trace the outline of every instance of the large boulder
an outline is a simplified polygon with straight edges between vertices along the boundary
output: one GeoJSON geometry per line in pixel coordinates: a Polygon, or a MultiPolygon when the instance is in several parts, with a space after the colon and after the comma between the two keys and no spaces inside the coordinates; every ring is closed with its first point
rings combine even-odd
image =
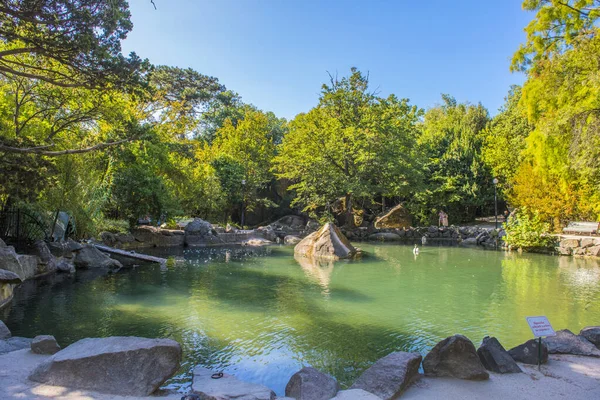
{"type": "Polygon", "coordinates": [[[481,346],[478,348],[477,353],[481,362],[486,369],[498,373],[518,373],[522,371],[510,355],[495,337],[485,337],[482,342],[481,346]]]}
{"type": "Polygon", "coordinates": [[[57,262],[54,256],[51,252],[46,244],[46,242],[42,240],[37,240],[34,245],[34,254],[38,256],[39,260],[38,267],[38,274],[42,274],[55,272],[57,269],[57,262]]]}
{"type": "Polygon", "coordinates": [[[31,352],[38,354],[47,354],[51,355],[57,353],[61,349],[53,335],[41,335],[35,337],[31,343],[31,352]]]}
{"type": "Polygon", "coordinates": [[[295,245],[299,243],[302,239],[300,237],[292,235],[288,235],[284,237],[284,244],[289,245],[295,245]]]}
{"type": "Polygon", "coordinates": [[[339,385],[335,378],[323,373],[312,367],[304,367],[293,375],[286,386],[285,391],[285,396],[300,400],[329,400],[335,396],[339,389],[339,385]]]}
{"type": "Polygon", "coordinates": [[[69,346],[50,357],[39,365],[29,376],[30,380],[51,385],[99,392],[125,396],[148,396],[177,371],[181,360],[181,347],[177,342],[167,339],[151,339],[135,337],[108,337],[106,338],[91,338],[83,339],[69,346]]]}
{"type": "Polygon", "coordinates": [[[0,269],[0,284],[20,284],[22,281],[20,277],[16,273],[2,269],[0,269]]]}
{"type": "Polygon", "coordinates": [[[447,377],[451,377],[470,380],[486,380],[490,376],[480,361],[473,344],[469,339],[462,335],[455,335],[445,339],[437,344],[426,356],[423,362],[423,368],[426,376],[447,377]]]}
{"type": "Polygon", "coordinates": [[[401,203],[393,208],[388,212],[384,215],[378,218],[375,222],[375,228],[380,229],[396,228],[397,229],[410,227],[412,223],[412,219],[410,213],[404,208],[401,203]]]}
{"type": "Polygon", "coordinates": [[[581,330],[579,335],[595,345],[596,347],[600,349],[600,326],[591,326],[593,327],[588,327],[584,328],[581,330]]]}
{"type": "Polygon", "coordinates": [[[213,229],[210,223],[199,218],[195,218],[193,221],[187,224],[184,230],[184,244],[190,246],[198,246],[222,243],[215,231],[213,229]]]}
{"type": "Polygon", "coordinates": [[[294,250],[296,254],[301,256],[333,260],[354,258],[357,254],[357,250],[352,246],[348,240],[342,233],[337,226],[331,223],[327,223],[317,231],[309,235],[296,245],[294,250]]]}
{"type": "MultiPolygon", "coordinates": [[[[524,343],[509,350],[508,353],[516,362],[520,362],[525,364],[538,365],[539,349],[539,344],[537,339],[532,339],[524,343]]],[[[548,359],[548,348],[545,343],[542,342],[541,355],[541,364],[547,363],[548,359]]]]}
{"type": "Polygon", "coordinates": [[[345,390],[338,392],[336,396],[332,400],[381,400],[381,398],[371,393],[361,389],[348,389],[350,390],[345,390]]]}
{"type": "Polygon", "coordinates": [[[66,241],[55,242],[51,242],[47,244],[48,248],[55,257],[62,257],[71,258],[73,257],[73,253],[83,249],[83,245],[71,239],[67,239],[66,241]]]}
{"type": "Polygon", "coordinates": [[[361,375],[354,383],[350,389],[362,389],[375,395],[385,400],[397,398],[414,380],[418,378],[418,372],[422,357],[419,353],[398,352],[394,352],[382,358],[376,362],[361,375]]]}
{"type": "Polygon", "coordinates": [[[198,395],[201,400],[275,400],[275,393],[266,386],[242,381],[229,374],[224,374],[220,379],[213,379],[212,377],[215,372],[199,366],[193,370],[192,388],[192,392],[198,395]]]}
{"type": "Polygon", "coordinates": [[[38,264],[37,256],[23,255],[17,254],[14,247],[5,245],[0,247],[0,267],[4,270],[12,272],[18,275],[21,280],[29,279],[37,274],[38,264]]]}
{"type": "Polygon", "coordinates": [[[107,255],[96,248],[94,245],[89,244],[86,245],[75,253],[74,264],[76,268],[99,268],[118,269],[122,268],[122,264],[118,261],[111,258],[107,255]]]}
{"type": "Polygon", "coordinates": [[[9,338],[12,336],[10,331],[3,321],[0,320],[0,340],[4,340],[9,338]]]}
{"type": "MultiPolygon", "coordinates": [[[[0,269],[0,308],[7,304],[13,298],[13,294],[15,286],[23,281],[21,279],[15,272],[0,269]]],[[[1,340],[1,333],[0,338],[1,340]]]]}
{"type": "Polygon", "coordinates": [[[76,270],[72,260],[64,258],[62,258],[57,261],[57,271],[61,272],[74,273],[76,270]]]}
{"type": "Polygon", "coordinates": [[[582,336],[576,335],[567,329],[556,332],[556,336],[547,337],[542,341],[547,345],[549,354],[569,354],[596,357],[600,357],[600,350],[592,343],[582,336]]]}
{"type": "Polygon", "coordinates": [[[559,247],[564,248],[569,248],[571,249],[580,247],[580,241],[577,239],[564,239],[560,241],[559,247]]]}

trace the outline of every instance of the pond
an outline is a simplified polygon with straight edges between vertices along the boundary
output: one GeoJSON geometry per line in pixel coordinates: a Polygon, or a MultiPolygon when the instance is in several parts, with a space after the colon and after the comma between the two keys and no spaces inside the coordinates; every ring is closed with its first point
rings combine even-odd
{"type": "Polygon", "coordinates": [[[525,316],[546,315],[556,329],[568,328],[575,332],[585,326],[600,323],[600,266],[599,261],[531,254],[523,255],[469,248],[425,246],[415,258],[409,245],[359,244],[370,255],[361,261],[317,264],[294,259],[292,247],[276,246],[258,249],[241,248],[202,250],[178,250],[181,261],[169,264],[168,268],[146,266],[107,275],[84,271],[71,278],[62,277],[28,282],[18,292],[11,306],[0,313],[14,335],[32,337],[38,334],[53,334],[63,346],[82,338],[121,335],[172,338],[182,343],[185,360],[179,374],[167,383],[167,387],[184,390],[190,385],[190,370],[197,364],[237,375],[241,379],[268,385],[281,395],[290,376],[304,365],[311,365],[335,376],[343,386],[350,385],[359,374],[378,358],[396,350],[426,352],[441,339],[456,333],[464,334],[477,345],[486,334],[496,336],[507,349],[531,338],[525,316]]]}

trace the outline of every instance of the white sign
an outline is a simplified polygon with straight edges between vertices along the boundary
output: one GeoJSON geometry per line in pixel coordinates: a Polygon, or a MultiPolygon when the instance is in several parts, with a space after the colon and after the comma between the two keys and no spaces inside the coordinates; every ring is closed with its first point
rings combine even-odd
{"type": "Polygon", "coordinates": [[[550,336],[555,336],[556,334],[546,316],[536,316],[534,317],[528,317],[526,318],[531,330],[536,337],[550,336]]]}

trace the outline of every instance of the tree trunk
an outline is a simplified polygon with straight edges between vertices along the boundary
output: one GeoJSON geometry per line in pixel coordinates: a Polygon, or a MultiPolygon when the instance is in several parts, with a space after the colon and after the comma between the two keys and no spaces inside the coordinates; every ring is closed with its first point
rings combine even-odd
{"type": "Polygon", "coordinates": [[[353,228],[354,226],[354,220],[352,210],[352,195],[348,192],[345,197],[345,215],[345,226],[353,228]]]}

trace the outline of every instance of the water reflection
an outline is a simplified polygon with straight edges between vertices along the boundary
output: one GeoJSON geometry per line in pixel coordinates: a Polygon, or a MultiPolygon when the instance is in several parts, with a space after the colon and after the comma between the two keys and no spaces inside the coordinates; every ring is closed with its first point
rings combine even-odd
{"type": "Polygon", "coordinates": [[[240,378],[268,385],[281,394],[289,377],[303,365],[312,365],[337,377],[343,386],[347,386],[376,359],[396,350],[425,352],[444,337],[457,333],[465,334],[477,344],[486,335],[495,335],[508,348],[531,337],[524,317],[532,315],[547,315],[556,329],[568,328],[575,331],[600,320],[600,267],[597,262],[530,254],[522,255],[472,249],[441,247],[431,244],[421,247],[420,255],[415,259],[410,246],[360,244],[369,255],[357,262],[326,262],[294,257],[291,247],[199,249],[188,249],[167,254],[179,259],[164,272],[157,267],[144,267],[101,276],[79,271],[76,276],[26,282],[9,309],[3,310],[3,318],[15,335],[53,334],[63,346],[87,336],[130,335],[152,337],[170,337],[183,344],[184,362],[179,374],[169,382],[170,387],[185,388],[189,385],[191,368],[197,364],[237,374],[240,378]]]}

